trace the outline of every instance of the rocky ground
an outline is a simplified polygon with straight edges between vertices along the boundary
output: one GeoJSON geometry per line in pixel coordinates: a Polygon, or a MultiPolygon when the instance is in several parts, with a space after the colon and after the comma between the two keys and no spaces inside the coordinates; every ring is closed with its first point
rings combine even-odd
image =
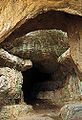
{"type": "Polygon", "coordinates": [[[53,103],[49,103],[51,102],[38,100],[36,101],[31,105],[21,104],[21,105],[5,106],[3,108],[0,114],[0,120],[12,120],[10,119],[15,120],[61,120],[59,116],[60,112],[59,113],[60,107],[57,106],[53,103]]]}
{"type": "Polygon", "coordinates": [[[17,119],[20,120],[61,120],[61,117],[59,116],[60,112],[59,113],[60,107],[57,106],[53,103],[49,103],[48,101],[44,101],[38,100],[36,101],[34,101],[36,102],[32,104],[33,108],[33,110],[26,115],[21,116],[17,119]]]}

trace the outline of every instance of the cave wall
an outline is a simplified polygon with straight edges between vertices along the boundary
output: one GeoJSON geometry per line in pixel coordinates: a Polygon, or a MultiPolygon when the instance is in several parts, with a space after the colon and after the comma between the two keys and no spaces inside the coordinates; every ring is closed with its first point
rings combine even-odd
{"type": "Polygon", "coordinates": [[[24,23],[30,19],[35,17],[39,14],[46,11],[53,10],[58,11],[62,11],[73,14],[81,16],[82,14],[82,9],[81,11],[82,3],[81,5],[82,1],[80,0],[70,0],[72,1],[66,0],[67,1],[63,0],[62,1],[60,0],[46,0],[48,1],[44,0],[23,0],[25,1],[19,0],[15,1],[11,0],[3,0],[5,1],[0,1],[0,20],[1,18],[0,25],[0,41],[2,41],[17,28],[21,26],[24,23]]]}

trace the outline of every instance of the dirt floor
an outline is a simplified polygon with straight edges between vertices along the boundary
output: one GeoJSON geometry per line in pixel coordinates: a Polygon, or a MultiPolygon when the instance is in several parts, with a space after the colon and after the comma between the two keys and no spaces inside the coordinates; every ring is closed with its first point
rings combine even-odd
{"type": "Polygon", "coordinates": [[[59,117],[60,113],[61,112],[59,112],[61,107],[60,106],[56,106],[55,104],[50,102],[46,100],[37,100],[31,103],[31,104],[33,107],[33,111],[27,114],[27,116],[23,116],[18,119],[19,120],[61,120],[60,115],[59,117]]]}

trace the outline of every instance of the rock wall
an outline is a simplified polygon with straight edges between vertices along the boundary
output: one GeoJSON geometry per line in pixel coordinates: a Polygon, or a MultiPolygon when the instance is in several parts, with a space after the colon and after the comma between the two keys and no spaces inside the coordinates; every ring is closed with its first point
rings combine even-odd
{"type": "Polygon", "coordinates": [[[11,69],[7,67],[3,67],[5,68],[0,68],[0,107],[3,106],[11,104],[9,105],[14,104],[15,104],[16,101],[14,100],[18,100],[18,104],[21,99],[21,92],[22,94],[21,90],[23,81],[23,78],[21,72],[17,71],[18,70],[11,69]]]}
{"type": "MultiPolygon", "coordinates": [[[[80,0],[70,0],[72,1],[66,0],[55,0],[57,1],[49,0],[41,0],[43,1],[37,0],[33,1],[27,0],[23,1],[21,0],[15,1],[9,0],[11,1],[5,1],[5,0],[0,2],[1,5],[0,10],[0,20],[1,18],[0,25],[0,40],[1,42],[6,39],[5,38],[9,36],[8,40],[9,39],[13,39],[21,34],[25,34],[25,31],[29,32],[38,29],[43,29],[48,28],[46,29],[53,28],[61,29],[68,32],[69,33],[68,31],[70,31],[71,31],[69,26],[71,26],[72,26],[72,23],[77,24],[77,25],[80,30],[80,31],[76,30],[81,33],[81,30],[82,26],[79,27],[79,25],[81,25],[81,20],[82,12],[81,7],[82,9],[82,1],[80,0]],[[55,11],[55,15],[53,12],[47,14],[47,18],[45,15],[47,12],[52,11],[50,10],[55,11]],[[73,15],[72,16],[67,14],[65,13],[69,13],[73,15]],[[56,17],[56,20],[53,15],[53,13],[56,17]],[[73,22],[70,20],[74,19],[74,21],[73,22]],[[51,18],[49,17],[50,15],[51,17],[51,18]],[[69,30],[68,30],[68,26],[69,28],[69,30]],[[38,6],[35,5],[37,4],[38,6]],[[56,12],[59,11],[58,13],[56,12]],[[48,21],[48,24],[45,23],[47,23],[48,21]],[[45,16],[45,20],[44,19],[45,16]],[[61,21],[60,19],[61,17],[61,21]],[[44,21],[46,20],[46,22],[44,21]],[[80,20],[80,24],[79,23],[80,20]],[[54,22],[51,22],[52,21],[54,22]]],[[[81,66],[81,55],[82,57],[80,50],[81,52],[81,46],[79,51],[78,49],[81,41],[81,39],[80,42],[74,44],[70,44],[71,48],[71,54],[74,61],[77,66],[76,60],[78,63],[78,68],[81,72],[82,67],[81,66]],[[77,53],[75,49],[77,46],[77,49],[78,53],[77,53]],[[80,54],[79,56],[77,55],[79,53],[80,54]],[[77,56],[77,61],[76,59],[77,56]],[[80,56],[80,59],[79,57],[80,56]]],[[[71,38],[71,41],[73,41],[73,39],[76,39],[78,42],[77,38],[72,37],[71,34],[68,36],[71,36],[69,39],[71,38]]],[[[75,32],[74,30],[73,34],[75,32]]],[[[81,37],[81,36],[82,35],[78,36],[81,37]]]]}
{"type": "Polygon", "coordinates": [[[35,17],[37,15],[43,12],[43,11],[45,12],[49,10],[62,11],[73,14],[81,16],[82,14],[82,9],[81,11],[82,5],[82,0],[73,0],[69,1],[71,0],[65,0],[67,1],[63,0],[62,1],[60,0],[46,0],[48,1],[44,0],[34,0],[36,1],[30,0],[23,0],[25,1],[19,0],[15,1],[11,0],[3,0],[5,1],[0,1],[0,20],[1,18],[0,25],[0,41],[2,41],[17,28],[22,25],[22,24],[30,19],[35,17]]]}

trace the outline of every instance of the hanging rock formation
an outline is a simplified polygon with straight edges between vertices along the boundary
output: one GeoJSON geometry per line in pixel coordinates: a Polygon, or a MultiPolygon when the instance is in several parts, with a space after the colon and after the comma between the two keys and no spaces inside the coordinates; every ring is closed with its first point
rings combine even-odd
{"type": "MultiPolygon", "coordinates": [[[[27,69],[29,68],[32,67],[32,64],[31,61],[35,64],[37,64],[37,67],[39,67],[43,71],[52,73],[51,72],[54,72],[57,68],[58,67],[58,60],[57,60],[59,56],[68,49],[68,38],[67,38],[67,34],[66,33],[58,30],[42,30],[43,31],[39,30],[39,31],[30,32],[29,34],[26,34],[24,36],[20,37],[13,40],[7,40],[2,42],[0,46],[1,48],[5,49],[7,52],[3,52],[3,56],[4,56],[4,53],[6,55],[5,58],[3,57],[4,62],[6,60],[6,63],[8,66],[14,67],[16,68],[19,69],[20,66],[20,70],[22,71],[22,69],[25,70],[25,68],[27,68],[27,69]],[[26,59],[26,60],[24,60],[24,62],[23,62],[24,64],[22,64],[22,62],[23,60],[19,60],[19,58],[17,58],[18,61],[15,62],[14,61],[12,61],[13,64],[10,63],[10,65],[9,65],[9,60],[8,59],[9,57],[6,56],[10,56],[8,55],[9,53],[15,55],[21,58],[20,59],[26,59]],[[29,61],[27,59],[30,59],[31,61],[29,61]],[[19,67],[18,68],[16,67],[17,66],[19,65],[19,67]],[[16,65],[17,63],[18,62],[18,65],[16,65]],[[8,54],[7,52],[9,52],[8,54]],[[27,62],[25,63],[25,61],[27,62]],[[26,67],[24,68],[24,67],[26,67]]],[[[11,57],[13,57],[14,60],[14,56],[11,56],[11,57]]],[[[2,56],[0,57],[2,59],[2,56]]],[[[1,55],[2,55],[2,54],[1,55]]],[[[16,60],[16,59],[15,59],[16,60]]],[[[2,64],[2,63],[1,63],[2,64]]],[[[4,65],[3,65],[4,66],[4,65]]]]}
{"type": "Polygon", "coordinates": [[[45,12],[51,10],[60,11],[64,11],[64,12],[76,15],[82,16],[82,0],[70,0],[72,1],[68,0],[46,0],[48,1],[44,0],[27,0],[21,1],[23,0],[18,1],[20,0],[15,1],[9,0],[3,0],[5,1],[0,1],[0,20],[1,18],[0,25],[0,32],[1,30],[0,35],[1,41],[2,41],[13,31],[20,26],[25,22],[29,20],[30,19],[32,19],[43,12],[45,12]]]}
{"type": "Polygon", "coordinates": [[[8,52],[1,48],[0,51],[0,58],[1,62],[0,60],[0,66],[4,67],[8,67],[16,69],[19,71],[24,71],[31,68],[32,66],[32,62],[29,60],[24,60],[18,57],[8,53],[8,52]]]}
{"type": "Polygon", "coordinates": [[[80,46],[81,40],[82,22],[81,18],[82,14],[82,0],[70,0],[72,1],[66,0],[67,1],[63,0],[46,0],[34,0],[36,1],[29,0],[21,1],[23,0],[14,1],[10,0],[10,1],[3,0],[5,1],[0,1],[1,6],[0,9],[0,41],[2,42],[6,38],[9,36],[8,40],[9,39],[14,39],[14,37],[17,37],[24,34],[34,30],[43,29],[55,28],[63,30],[68,32],[69,40],[70,38],[71,55],[76,65],[80,72],[82,72],[81,61],[81,56],[82,58],[81,51],[81,44],[80,46]],[[48,11],[52,11],[53,12],[48,12],[48,11]],[[70,14],[65,14],[68,13],[70,14]],[[73,15],[68,15],[71,14],[73,15]],[[38,7],[37,5],[38,3],[38,7]],[[73,31],[73,35],[72,33],[73,31]],[[59,12],[56,12],[57,11],[59,12]],[[52,17],[49,17],[50,16],[52,17]]]}

